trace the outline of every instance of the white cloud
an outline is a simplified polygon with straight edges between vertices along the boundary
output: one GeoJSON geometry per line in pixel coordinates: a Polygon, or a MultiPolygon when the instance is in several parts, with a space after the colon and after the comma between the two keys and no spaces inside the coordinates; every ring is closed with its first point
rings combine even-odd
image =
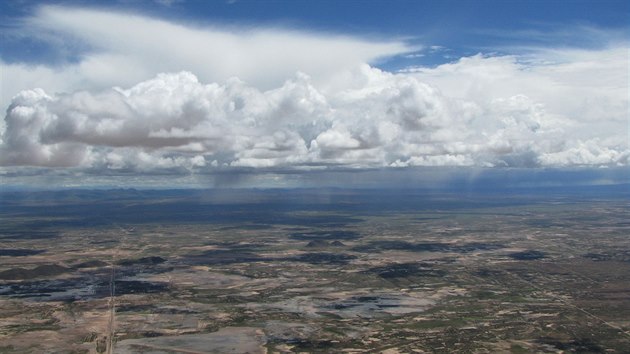
{"type": "MultiPolygon", "coordinates": [[[[350,168],[420,166],[513,166],[517,167],[591,165],[598,166],[627,165],[629,153],[625,122],[616,117],[615,107],[624,107],[623,99],[597,85],[595,95],[609,96],[599,109],[611,113],[596,120],[588,116],[572,117],[571,100],[589,99],[581,96],[566,97],[559,95],[556,100],[568,100],[563,110],[549,109],[547,100],[538,101],[522,93],[512,95],[513,86],[503,94],[491,91],[504,80],[521,74],[524,78],[520,92],[535,93],[524,68],[511,58],[484,58],[478,56],[417,74],[390,74],[363,64],[341,76],[345,79],[320,91],[307,75],[299,73],[276,89],[263,91],[232,78],[224,84],[204,84],[190,72],[162,74],[127,89],[116,88],[97,92],[80,91],[69,94],[48,94],[40,89],[24,91],[15,97],[6,117],[7,126],[0,162],[4,165],[62,166],[149,171],[159,169],[187,170],[231,167],[276,168],[314,168],[318,166],[341,166],[350,168]],[[484,86],[469,90],[449,90],[448,84],[438,90],[439,80],[452,80],[444,71],[464,76],[472,74],[488,78],[475,83],[484,86]],[[420,81],[423,75],[435,81],[432,86],[420,81]],[[465,65],[471,65],[480,71],[472,70],[465,65]]],[[[555,78],[536,74],[545,83],[555,78]]],[[[554,72],[546,63],[545,71],[554,72]]],[[[462,86],[472,85],[462,79],[462,86]]]]}
{"type": "Polygon", "coordinates": [[[28,22],[33,28],[75,37],[92,48],[77,61],[58,68],[1,63],[4,96],[9,78],[16,93],[5,116],[6,127],[0,147],[0,166],[73,166],[79,169],[125,171],[199,171],[234,168],[317,169],[331,167],[358,168],[421,166],[627,166],[630,153],[628,145],[628,48],[624,45],[590,51],[569,49],[528,51],[527,56],[497,56],[475,55],[433,68],[411,68],[395,75],[364,64],[378,57],[399,54],[409,49],[398,42],[376,43],[359,39],[275,29],[232,30],[190,27],[140,16],[91,10],[44,7],[28,22]]]}
{"type": "Polygon", "coordinates": [[[185,0],[153,0],[158,4],[164,6],[169,7],[173,6],[175,4],[181,3],[185,0]]]}
{"type": "Polygon", "coordinates": [[[630,158],[630,149],[623,150],[611,148],[602,143],[598,138],[595,138],[584,142],[580,140],[567,142],[567,146],[562,150],[555,152],[544,152],[539,158],[542,164],[548,166],[563,166],[586,165],[621,166],[627,166],[630,158]]]}
{"type": "Polygon", "coordinates": [[[438,87],[452,96],[477,102],[486,102],[493,99],[524,95],[546,107],[549,111],[562,112],[565,118],[580,121],[623,121],[627,120],[628,64],[628,45],[620,45],[600,50],[581,50],[571,49],[557,50],[541,49],[524,57],[510,56],[484,56],[480,54],[470,57],[465,57],[455,62],[434,68],[418,68],[411,70],[418,79],[438,87]]]}
{"type": "Polygon", "coordinates": [[[103,89],[114,86],[129,86],[152,77],[159,72],[191,71],[204,82],[222,82],[232,77],[237,77],[257,87],[267,89],[278,86],[297,71],[306,72],[320,80],[325,80],[340,69],[353,67],[359,63],[370,62],[378,58],[404,53],[410,49],[400,41],[377,41],[345,36],[322,34],[279,28],[240,28],[189,26],[144,16],[91,9],[54,6],[43,6],[31,17],[27,19],[20,35],[38,38],[43,41],[55,41],[56,47],[61,43],[70,43],[71,48],[56,48],[61,52],[73,52],[77,47],[84,48],[78,55],[78,60],[53,68],[41,65],[12,64],[0,62],[3,81],[1,105],[6,108],[12,96],[24,89],[40,87],[49,92],[66,92],[78,89],[103,89]]]}

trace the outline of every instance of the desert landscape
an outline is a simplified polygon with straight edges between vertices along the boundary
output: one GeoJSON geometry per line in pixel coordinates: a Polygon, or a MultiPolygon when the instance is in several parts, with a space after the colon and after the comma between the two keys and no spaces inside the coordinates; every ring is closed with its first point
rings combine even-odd
{"type": "Polygon", "coordinates": [[[159,191],[107,190],[24,193],[3,192],[0,253],[0,351],[4,353],[328,353],[332,352],[361,353],[627,353],[630,344],[630,249],[627,199],[621,197],[589,198],[432,194],[395,191],[309,190],[159,191]]]}

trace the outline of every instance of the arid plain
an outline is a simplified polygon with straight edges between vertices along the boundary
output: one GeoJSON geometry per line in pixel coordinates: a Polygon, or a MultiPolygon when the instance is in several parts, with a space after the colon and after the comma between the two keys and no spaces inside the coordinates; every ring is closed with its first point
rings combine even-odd
{"type": "Polygon", "coordinates": [[[152,191],[120,190],[3,193],[0,217],[0,352],[5,353],[382,353],[630,353],[630,231],[628,196],[612,193],[575,198],[557,194],[523,195],[447,193],[441,194],[392,190],[302,190],[152,191]]]}

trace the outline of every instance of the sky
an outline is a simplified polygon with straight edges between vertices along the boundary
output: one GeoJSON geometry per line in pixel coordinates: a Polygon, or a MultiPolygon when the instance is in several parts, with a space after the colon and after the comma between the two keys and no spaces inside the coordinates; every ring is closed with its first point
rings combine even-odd
{"type": "Polygon", "coordinates": [[[524,184],[534,175],[537,183],[629,183],[628,168],[630,156],[629,98],[630,5],[625,1],[513,1],[257,1],[127,0],[100,2],[8,0],[0,3],[0,103],[4,116],[0,126],[0,178],[4,186],[76,187],[104,185],[146,187],[280,186],[393,185],[412,182],[420,186],[491,174],[524,184]],[[539,171],[547,171],[552,181],[541,181],[539,171]]]}

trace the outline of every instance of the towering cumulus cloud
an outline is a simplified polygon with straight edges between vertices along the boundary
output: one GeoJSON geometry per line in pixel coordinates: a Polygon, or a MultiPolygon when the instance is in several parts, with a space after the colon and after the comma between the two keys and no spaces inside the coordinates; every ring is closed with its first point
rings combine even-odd
{"type": "MultiPolygon", "coordinates": [[[[7,112],[1,159],[2,165],[69,166],[115,169],[204,168],[246,167],[317,168],[329,166],[356,168],[393,166],[511,166],[624,165],[628,164],[628,147],[624,127],[623,108],[614,113],[615,101],[597,108],[609,112],[607,117],[571,117],[560,111],[552,112],[542,103],[524,94],[498,95],[480,99],[446,97],[437,87],[424,83],[417,74],[392,74],[364,65],[355,70],[344,73],[343,78],[325,89],[317,89],[307,75],[299,73],[276,89],[261,91],[233,77],[224,83],[203,84],[190,72],[164,73],[127,89],[115,88],[94,93],[85,91],[53,95],[37,89],[23,91],[14,98],[7,112]]],[[[443,68],[437,68],[430,79],[440,81],[436,77],[443,68]]],[[[577,109],[568,103],[567,110],[577,109]]]]}
{"type": "Polygon", "coordinates": [[[138,16],[88,10],[45,7],[25,23],[41,31],[50,30],[65,40],[71,39],[89,48],[55,70],[38,64],[1,63],[4,75],[17,87],[32,85],[16,94],[7,104],[0,154],[1,166],[75,167],[79,169],[122,171],[206,171],[216,169],[257,168],[297,170],[324,169],[398,168],[416,166],[537,167],[554,166],[627,166],[630,153],[628,145],[627,45],[620,44],[592,50],[560,49],[553,51],[536,48],[521,56],[477,54],[435,67],[409,67],[393,74],[365,63],[381,57],[399,55],[412,49],[398,42],[379,43],[344,37],[326,36],[279,30],[240,32],[194,28],[138,16]],[[278,42],[284,45],[286,55],[279,55],[278,42]],[[33,73],[43,80],[28,80],[33,73]]]}

